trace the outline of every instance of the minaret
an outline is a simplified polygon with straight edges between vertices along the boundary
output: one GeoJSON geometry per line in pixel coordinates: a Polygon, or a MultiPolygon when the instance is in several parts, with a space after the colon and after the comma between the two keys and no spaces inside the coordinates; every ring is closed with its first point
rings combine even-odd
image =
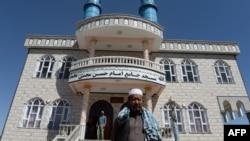
{"type": "Polygon", "coordinates": [[[84,6],[83,8],[84,12],[84,19],[90,18],[93,17],[98,16],[100,15],[102,11],[100,1],[102,0],[87,0],[87,2],[84,6]]]}
{"type": "Polygon", "coordinates": [[[146,19],[150,21],[157,22],[157,7],[154,3],[154,0],[141,0],[141,5],[139,9],[139,12],[140,16],[141,16],[146,19]]]}

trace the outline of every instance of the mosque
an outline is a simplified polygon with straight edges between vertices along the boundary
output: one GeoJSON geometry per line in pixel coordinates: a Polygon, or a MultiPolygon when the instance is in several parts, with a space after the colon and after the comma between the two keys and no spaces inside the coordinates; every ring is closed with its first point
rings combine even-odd
{"type": "Polygon", "coordinates": [[[250,118],[250,103],[241,73],[237,63],[237,57],[240,53],[239,43],[231,42],[164,39],[163,33],[164,27],[158,23],[157,6],[153,0],[141,0],[141,5],[138,5],[139,16],[124,14],[102,14],[101,0],[87,0],[84,6],[84,18],[77,23],[76,31],[74,36],[54,35],[27,35],[24,44],[28,51],[26,61],[23,68],[3,131],[2,141],[65,141],[96,140],[96,124],[99,113],[103,110],[107,118],[104,136],[105,140],[110,140],[113,121],[117,114],[126,103],[129,90],[134,87],[143,89],[144,107],[151,111],[156,118],[161,128],[160,132],[164,141],[206,141],[210,140],[217,141],[223,141],[223,125],[229,118],[234,119],[236,114],[250,118]],[[171,111],[176,116],[176,122],[172,120],[171,111]],[[170,108],[174,106],[174,112],[170,108]]]}

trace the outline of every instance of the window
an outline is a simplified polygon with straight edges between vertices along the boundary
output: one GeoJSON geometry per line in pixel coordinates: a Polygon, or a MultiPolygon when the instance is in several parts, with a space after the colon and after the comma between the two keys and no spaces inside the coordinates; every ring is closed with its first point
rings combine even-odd
{"type": "Polygon", "coordinates": [[[164,64],[165,74],[165,78],[167,82],[175,82],[177,81],[176,76],[175,65],[171,60],[167,59],[162,59],[160,62],[160,64],[164,64]]]}
{"type": "Polygon", "coordinates": [[[186,82],[199,82],[199,78],[197,66],[195,63],[189,60],[183,60],[181,64],[183,81],[186,82]]]}
{"type": "Polygon", "coordinates": [[[22,122],[22,127],[27,128],[38,128],[40,127],[41,119],[44,107],[44,103],[41,99],[37,98],[30,100],[24,108],[24,114],[22,122]]]}
{"type": "Polygon", "coordinates": [[[63,60],[62,64],[61,62],[61,67],[59,71],[59,76],[57,77],[61,79],[62,78],[69,78],[69,73],[70,75],[69,70],[71,66],[71,64],[74,60],[75,61],[77,60],[73,57],[64,57],[63,60]]]}
{"type": "Polygon", "coordinates": [[[52,76],[52,72],[55,61],[54,57],[49,55],[45,55],[47,56],[43,56],[40,60],[37,61],[35,74],[34,74],[36,78],[51,78],[52,76]]]}
{"type": "MultiPolygon", "coordinates": [[[[165,106],[164,104],[163,113],[163,119],[164,117],[163,121],[164,127],[171,128],[173,128],[173,121],[171,117],[171,106],[168,102],[165,106]]],[[[183,123],[182,118],[182,113],[180,108],[176,103],[174,106],[174,112],[176,119],[176,123],[178,128],[178,132],[183,133],[184,131],[183,123]]]]}
{"type": "Polygon", "coordinates": [[[230,67],[224,62],[222,61],[216,61],[214,65],[214,67],[216,75],[217,81],[218,83],[227,84],[232,83],[234,82],[231,71],[230,67]]]}
{"type": "Polygon", "coordinates": [[[196,103],[193,103],[189,105],[188,108],[189,124],[190,132],[197,133],[205,133],[209,132],[209,128],[208,124],[206,111],[201,105],[196,103]]]}
{"type": "Polygon", "coordinates": [[[61,124],[65,124],[68,123],[69,106],[68,102],[65,100],[58,100],[56,101],[55,101],[51,107],[51,114],[50,116],[48,128],[53,129],[59,129],[59,125],[61,124]]]}

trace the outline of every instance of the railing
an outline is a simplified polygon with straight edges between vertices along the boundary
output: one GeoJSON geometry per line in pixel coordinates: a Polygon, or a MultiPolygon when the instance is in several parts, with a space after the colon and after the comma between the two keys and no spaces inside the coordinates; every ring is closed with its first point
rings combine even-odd
{"type": "Polygon", "coordinates": [[[64,124],[60,124],[59,127],[59,134],[51,141],[62,141],[66,140],[67,137],[70,136],[73,131],[77,129],[75,128],[79,126],[80,125],[74,125],[64,124]]]}
{"type": "Polygon", "coordinates": [[[71,70],[73,70],[85,67],[96,66],[101,65],[99,66],[108,65],[125,65],[141,67],[153,70],[159,72],[164,73],[164,67],[162,64],[156,63],[152,61],[147,60],[139,58],[122,56],[104,56],[100,57],[94,57],[80,60],[72,63],[70,71],[71,70]]]}
{"type": "Polygon", "coordinates": [[[174,138],[173,137],[172,129],[170,128],[164,127],[166,128],[161,127],[163,128],[160,128],[160,132],[163,139],[165,138],[166,139],[174,138]]]}
{"type": "Polygon", "coordinates": [[[73,130],[74,130],[77,125],[62,124],[60,124],[59,129],[59,135],[62,136],[69,136],[73,130]]]}
{"type": "Polygon", "coordinates": [[[77,125],[67,138],[66,137],[65,141],[75,141],[79,140],[79,137],[80,125],[77,125]]]}

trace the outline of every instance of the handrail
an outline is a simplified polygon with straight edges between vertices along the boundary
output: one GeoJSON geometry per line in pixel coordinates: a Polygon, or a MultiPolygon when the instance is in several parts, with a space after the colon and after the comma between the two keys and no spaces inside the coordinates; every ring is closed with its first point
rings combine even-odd
{"type": "Polygon", "coordinates": [[[74,125],[64,124],[60,124],[59,127],[59,133],[52,141],[64,140],[67,141],[67,140],[69,141],[68,138],[70,138],[70,140],[70,141],[74,141],[72,140],[71,140],[72,138],[76,140],[75,141],[77,140],[73,137],[74,133],[78,131],[77,128],[79,128],[79,125],[74,125]]]}
{"type": "Polygon", "coordinates": [[[78,125],[64,124],[60,124],[59,127],[59,135],[62,136],[69,136],[71,133],[78,125]]]}
{"type": "Polygon", "coordinates": [[[168,127],[164,127],[160,128],[160,131],[162,138],[173,138],[173,136],[172,129],[168,127]]]}
{"type": "Polygon", "coordinates": [[[65,140],[66,141],[77,141],[79,138],[79,130],[80,132],[79,128],[80,130],[80,125],[77,125],[74,129],[65,140]]]}
{"type": "Polygon", "coordinates": [[[103,56],[101,57],[93,57],[80,60],[73,62],[72,63],[70,70],[75,70],[81,68],[93,66],[113,65],[133,66],[137,67],[141,67],[153,70],[159,72],[164,73],[164,66],[161,64],[148,60],[139,58],[123,56],[103,56]]]}

